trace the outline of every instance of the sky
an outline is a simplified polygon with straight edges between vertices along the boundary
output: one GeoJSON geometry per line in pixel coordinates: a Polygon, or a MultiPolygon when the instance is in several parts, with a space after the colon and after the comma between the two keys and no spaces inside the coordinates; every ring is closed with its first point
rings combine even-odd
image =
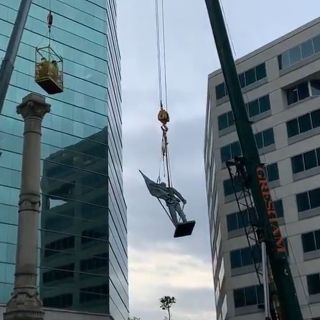
{"type": "MultiPolygon", "coordinates": [[[[186,0],[164,0],[165,18],[168,91],[168,109],[170,116],[169,129],[168,133],[173,184],[188,201],[185,210],[188,219],[197,221],[192,236],[177,239],[173,238],[174,228],[155,198],[150,195],[138,170],[142,171],[153,180],[157,179],[161,162],[161,131],[157,116],[159,109],[159,101],[154,0],[118,0],[118,31],[121,53],[122,69],[124,188],[128,211],[129,273],[130,315],[139,317],[143,320],[163,320],[166,314],[160,307],[159,299],[164,295],[174,296],[177,302],[172,309],[173,320],[215,320],[214,297],[208,219],[203,161],[205,116],[206,108],[208,74],[220,67],[204,1],[186,0]]],[[[320,11],[320,2],[316,0],[297,1],[287,0],[271,0],[267,1],[247,0],[222,0],[224,12],[230,39],[234,48],[234,56],[238,58],[258,48],[317,17],[320,11]]]]}

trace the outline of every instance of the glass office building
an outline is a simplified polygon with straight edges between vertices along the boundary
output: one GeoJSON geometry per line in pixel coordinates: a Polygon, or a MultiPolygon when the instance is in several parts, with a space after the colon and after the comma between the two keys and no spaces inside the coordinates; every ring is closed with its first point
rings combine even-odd
{"type": "MultiPolygon", "coordinates": [[[[39,291],[45,307],[49,307],[96,313],[109,314],[116,320],[128,319],[127,223],[122,181],[121,95],[120,88],[120,56],[116,31],[116,0],[33,0],[16,61],[0,122],[0,304],[6,304],[13,289],[17,227],[17,204],[19,195],[23,123],[22,118],[16,114],[16,107],[29,92],[45,93],[34,81],[34,67],[35,47],[48,45],[48,31],[46,20],[49,7],[53,12],[52,46],[64,59],[64,93],[46,97],[47,102],[51,104],[51,112],[46,115],[43,123],[41,176],[42,202],[41,220],[39,224],[39,291]]],[[[16,16],[20,0],[0,0],[0,59],[4,56],[16,16]]]]}

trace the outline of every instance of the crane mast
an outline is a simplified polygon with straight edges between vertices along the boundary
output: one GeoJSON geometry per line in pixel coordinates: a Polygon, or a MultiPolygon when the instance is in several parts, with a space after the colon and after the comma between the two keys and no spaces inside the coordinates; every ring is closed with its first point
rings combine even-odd
{"type": "Polygon", "coordinates": [[[205,0],[210,21],[218,54],[228,93],[234,117],[236,128],[240,143],[244,160],[244,164],[248,179],[248,184],[251,191],[258,217],[258,224],[261,231],[261,236],[266,245],[266,251],[270,263],[273,279],[275,284],[280,305],[281,315],[281,319],[292,320],[301,320],[303,319],[286,253],[286,249],[281,234],[266,177],[264,166],[260,161],[259,155],[251,125],[248,118],[232,52],[225,25],[219,0],[205,0]]]}

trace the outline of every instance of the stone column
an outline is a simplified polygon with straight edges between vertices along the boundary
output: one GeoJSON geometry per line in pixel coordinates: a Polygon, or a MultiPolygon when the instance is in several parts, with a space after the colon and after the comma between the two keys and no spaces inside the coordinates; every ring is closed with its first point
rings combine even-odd
{"type": "Polygon", "coordinates": [[[23,98],[22,102],[17,108],[17,113],[22,115],[24,122],[24,137],[22,161],[21,183],[21,187],[19,199],[18,220],[18,233],[16,257],[16,263],[14,289],[11,298],[7,304],[4,316],[4,320],[39,320],[43,319],[42,303],[37,292],[37,266],[38,228],[40,209],[40,151],[41,125],[44,115],[50,111],[50,105],[46,103],[44,96],[32,93],[23,98]]]}

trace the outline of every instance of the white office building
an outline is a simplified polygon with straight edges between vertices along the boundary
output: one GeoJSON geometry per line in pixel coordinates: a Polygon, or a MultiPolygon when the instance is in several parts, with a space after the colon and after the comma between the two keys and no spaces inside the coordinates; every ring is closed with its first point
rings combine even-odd
{"type": "MultiPolygon", "coordinates": [[[[271,193],[276,207],[283,236],[287,239],[288,257],[304,319],[320,319],[320,17],[236,61],[240,83],[262,162],[266,164],[271,193]]],[[[240,147],[222,71],[218,70],[209,75],[204,155],[207,187],[216,306],[218,320],[255,320],[264,319],[263,302],[263,293],[259,285],[245,235],[244,228],[248,222],[239,214],[226,164],[227,160],[241,154],[240,147]]]]}

